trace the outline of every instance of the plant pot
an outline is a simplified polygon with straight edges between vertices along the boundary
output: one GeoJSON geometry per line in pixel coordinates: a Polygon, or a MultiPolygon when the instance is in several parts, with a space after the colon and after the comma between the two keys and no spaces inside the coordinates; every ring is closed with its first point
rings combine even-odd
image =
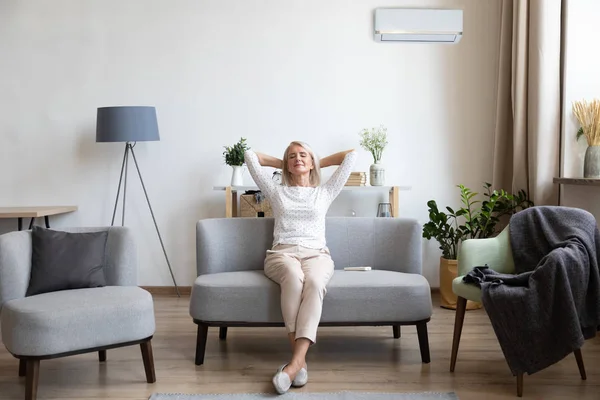
{"type": "MultiPolygon", "coordinates": [[[[440,256],[440,283],[441,305],[442,308],[455,310],[457,306],[457,298],[452,289],[452,282],[458,275],[458,261],[456,260],[446,259],[440,256]]],[[[467,301],[467,310],[472,310],[479,309],[482,307],[481,303],[471,301],[467,301]]]]}
{"type": "Polygon", "coordinates": [[[588,146],[585,153],[584,164],[584,178],[595,179],[600,178],[600,146],[596,146],[588,146]]]}
{"type": "Polygon", "coordinates": [[[373,186],[383,186],[385,182],[385,170],[383,166],[378,162],[380,161],[376,162],[370,166],[370,185],[373,186]]]}
{"type": "Polygon", "coordinates": [[[243,186],[243,178],[244,166],[232,166],[233,170],[231,182],[231,186],[243,186]]]}

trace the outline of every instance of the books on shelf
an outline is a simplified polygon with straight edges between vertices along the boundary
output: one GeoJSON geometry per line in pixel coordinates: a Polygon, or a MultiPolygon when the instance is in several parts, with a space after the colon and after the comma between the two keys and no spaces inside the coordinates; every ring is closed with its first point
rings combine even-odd
{"type": "Polygon", "coordinates": [[[366,184],[366,172],[352,172],[349,177],[345,185],[346,186],[365,186],[366,184]]]}

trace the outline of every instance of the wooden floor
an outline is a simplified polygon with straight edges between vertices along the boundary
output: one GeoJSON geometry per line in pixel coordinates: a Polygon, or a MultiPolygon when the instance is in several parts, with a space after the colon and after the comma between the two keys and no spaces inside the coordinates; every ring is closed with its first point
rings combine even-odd
{"type": "MultiPolygon", "coordinates": [[[[277,367],[288,359],[288,344],[283,328],[230,328],[227,341],[219,341],[217,328],[210,329],[204,366],[194,366],[194,356],[196,328],[188,314],[188,297],[155,296],[157,330],[153,343],[157,380],[155,384],[146,384],[139,346],[108,351],[107,362],[100,365],[96,353],[41,362],[38,399],[147,399],[153,392],[206,393],[272,392],[271,378],[277,367]]],[[[418,391],[455,391],[461,400],[502,399],[516,399],[516,379],[511,375],[485,312],[481,310],[467,312],[456,371],[449,373],[449,361],[455,311],[441,309],[436,295],[434,301],[434,316],[428,326],[432,363],[421,364],[415,327],[403,327],[401,339],[393,339],[391,327],[320,328],[318,341],[308,354],[309,383],[299,391],[314,392],[349,391],[402,392],[418,391]]],[[[583,355],[587,371],[587,381],[581,381],[573,354],[546,370],[524,378],[524,399],[600,399],[600,335],[583,346],[583,355]]],[[[24,399],[24,378],[18,378],[18,362],[1,345],[0,352],[0,399],[24,399]]]]}

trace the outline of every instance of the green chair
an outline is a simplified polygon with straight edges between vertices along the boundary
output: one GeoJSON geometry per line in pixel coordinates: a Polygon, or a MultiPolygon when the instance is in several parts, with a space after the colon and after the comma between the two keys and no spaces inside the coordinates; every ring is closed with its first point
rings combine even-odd
{"type": "MultiPolygon", "coordinates": [[[[466,240],[462,243],[458,259],[458,277],[453,280],[452,288],[457,297],[457,304],[452,348],[450,370],[454,373],[466,308],[467,300],[481,302],[481,290],[475,285],[467,284],[462,281],[464,275],[470,272],[474,266],[482,266],[486,264],[493,266],[496,272],[510,274],[514,273],[515,269],[509,237],[509,227],[508,225],[495,237],[491,238],[466,240]]],[[[574,353],[582,380],[586,380],[586,375],[581,350],[577,349],[574,353]]],[[[517,396],[522,398],[523,388],[523,373],[517,375],[517,396]]]]}

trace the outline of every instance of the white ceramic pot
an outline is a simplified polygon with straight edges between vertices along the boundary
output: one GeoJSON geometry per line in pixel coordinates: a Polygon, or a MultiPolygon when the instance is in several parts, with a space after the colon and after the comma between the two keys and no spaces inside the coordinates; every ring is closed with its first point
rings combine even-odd
{"type": "Polygon", "coordinates": [[[384,167],[379,163],[381,162],[376,162],[370,166],[370,185],[373,186],[383,186],[385,182],[385,171],[384,167]]]}
{"type": "Polygon", "coordinates": [[[244,166],[232,166],[233,170],[231,182],[231,186],[243,186],[243,178],[244,166]]]}

